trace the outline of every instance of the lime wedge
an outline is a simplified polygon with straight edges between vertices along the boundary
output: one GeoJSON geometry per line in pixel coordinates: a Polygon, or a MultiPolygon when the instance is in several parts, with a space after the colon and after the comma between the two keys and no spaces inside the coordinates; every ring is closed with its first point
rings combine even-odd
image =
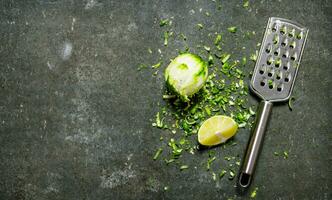
{"type": "Polygon", "coordinates": [[[217,115],[210,118],[203,122],[198,132],[198,140],[201,145],[207,146],[211,146],[220,144],[225,142],[230,138],[236,134],[238,127],[237,123],[230,117],[221,115],[217,115]]]}

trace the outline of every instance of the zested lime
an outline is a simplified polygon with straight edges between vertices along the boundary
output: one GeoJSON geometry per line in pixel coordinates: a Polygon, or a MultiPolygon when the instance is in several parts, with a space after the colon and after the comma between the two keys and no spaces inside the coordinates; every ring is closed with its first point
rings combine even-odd
{"type": "Polygon", "coordinates": [[[194,54],[189,53],[185,53],[176,57],[168,66],[165,71],[165,77],[167,85],[184,101],[189,101],[189,98],[201,89],[205,83],[207,79],[208,75],[208,68],[206,62],[200,57],[194,54]]]}

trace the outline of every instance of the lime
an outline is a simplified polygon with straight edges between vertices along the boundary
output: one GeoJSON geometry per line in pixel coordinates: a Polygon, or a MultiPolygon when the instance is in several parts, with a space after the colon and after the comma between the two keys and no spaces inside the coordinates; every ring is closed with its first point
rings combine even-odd
{"type": "Polygon", "coordinates": [[[192,96],[202,88],[206,81],[208,76],[208,67],[206,62],[202,58],[197,55],[189,53],[185,53],[176,57],[168,66],[165,71],[165,79],[167,84],[171,90],[177,94],[182,100],[186,101],[190,101],[190,97],[192,96]]]}
{"type": "Polygon", "coordinates": [[[233,136],[234,136],[237,131],[238,127],[237,123],[230,117],[221,115],[217,115],[210,118],[203,122],[198,132],[198,139],[199,143],[206,146],[210,146],[217,145],[226,141],[233,136]]]}

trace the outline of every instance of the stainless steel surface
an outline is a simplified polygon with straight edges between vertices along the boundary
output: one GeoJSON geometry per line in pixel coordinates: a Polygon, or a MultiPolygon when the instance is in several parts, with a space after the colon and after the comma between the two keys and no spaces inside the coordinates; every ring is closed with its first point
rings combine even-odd
{"type": "Polygon", "coordinates": [[[252,132],[251,138],[247,148],[246,156],[245,157],[242,166],[242,170],[240,176],[240,180],[239,182],[242,187],[247,187],[250,185],[251,177],[254,171],[256,160],[257,160],[265,132],[270,114],[272,110],[272,103],[267,101],[261,101],[261,102],[258,109],[256,119],[255,126],[252,132]]]}
{"type": "Polygon", "coordinates": [[[264,135],[272,108],[272,102],[284,101],[288,100],[291,94],[298,71],[301,58],[305,44],[308,32],[308,29],[295,22],[286,19],[271,17],[268,22],[259,54],[256,63],[250,86],[251,90],[259,96],[263,100],[258,108],[257,117],[250,141],[248,144],[246,155],[244,158],[239,178],[239,185],[244,188],[246,188],[250,185],[263,140],[264,135]]]}
{"type": "Polygon", "coordinates": [[[299,67],[302,54],[305,44],[308,32],[308,29],[295,22],[290,21],[286,19],[271,17],[268,22],[258,58],[255,67],[254,75],[251,82],[251,89],[259,96],[263,99],[273,102],[280,101],[284,101],[288,100],[291,94],[299,67]]]}

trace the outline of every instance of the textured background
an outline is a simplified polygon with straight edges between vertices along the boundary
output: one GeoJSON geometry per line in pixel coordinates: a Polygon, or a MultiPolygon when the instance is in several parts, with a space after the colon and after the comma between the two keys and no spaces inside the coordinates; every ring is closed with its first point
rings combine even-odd
{"type": "MultiPolygon", "coordinates": [[[[297,98],[292,113],[285,103],[275,106],[252,187],[260,187],[256,199],[300,199],[327,200],[332,198],[331,189],[332,178],[331,161],[331,90],[332,2],[327,0],[278,0],[264,0],[251,2],[249,10],[243,9],[241,1],[221,1],[222,11],[217,11],[215,3],[208,0],[186,1],[182,0],[166,1],[120,0],[116,1],[96,0],[33,0],[29,1],[1,0],[0,5],[0,199],[24,200],[29,199],[177,199],[248,199],[239,195],[233,187],[234,183],[226,179],[214,182],[209,173],[200,168],[181,172],[175,167],[151,159],[158,145],[161,131],[153,128],[149,119],[154,117],[161,98],[163,83],[162,73],[153,78],[150,70],[136,71],[140,62],[153,63],[158,55],[155,51],[162,46],[162,33],[158,24],[159,18],[174,17],[174,29],[187,35],[189,44],[194,48],[199,43],[205,43],[207,32],[225,31],[226,27],[234,25],[239,27],[238,35],[225,37],[226,49],[239,57],[254,52],[257,43],[261,41],[268,18],[272,16],[288,18],[297,21],[310,29],[309,36],[295,88],[294,94],[297,98]],[[273,151],[290,151],[288,160],[274,156],[273,151]],[[256,35],[249,40],[240,36],[247,31],[256,31],[256,35]],[[206,27],[202,33],[197,32],[196,23],[204,23],[206,27]],[[152,56],[147,53],[147,48],[154,49],[152,56]],[[204,14],[205,10],[212,14],[208,19],[204,14]],[[163,186],[170,186],[169,191],[163,192],[163,186]],[[247,48],[240,52],[242,45],[247,48]]],[[[231,149],[232,153],[242,155],[249,137],[249,130],[242,129],[236,137],[238,145],[231,149]]],[[[172,41],[169,48],[162,48],[162,54],[166,61],[178,53],[172,49],[184,47],[181,42],[172,41]]],[[[199,165],[206,162],[201,159],[207,155],[197,155],[186,159],[190,165],[199,165]]],[[[252,97],[251,102],[256,105],[256,100],[252,97]]],[[[252,70],[253,63],[247,71],[252,70]]]]}

